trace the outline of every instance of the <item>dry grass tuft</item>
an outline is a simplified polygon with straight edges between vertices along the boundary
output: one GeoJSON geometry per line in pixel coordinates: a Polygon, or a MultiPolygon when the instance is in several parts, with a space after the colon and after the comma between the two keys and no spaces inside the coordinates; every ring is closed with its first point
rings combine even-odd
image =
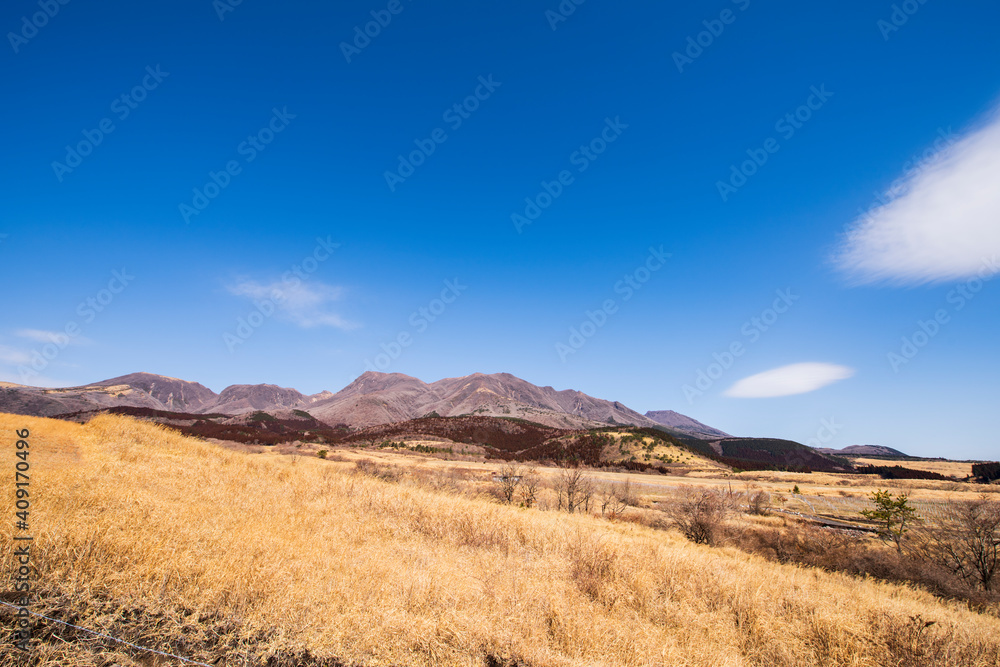
{"type": "MultiPolygon", "coordinates": [[[[526,667],[585,665],[781,666],[996,665],[1000,660],[1000,621],[909,588],[773,562],[737,551],[692,544],[679,535],[632,523],[501,505],[399,477],[396,471],[322,460],[239,453],[182,437],[151,424],[106,415],[84,425],[0,414],[1,429],[31,428],[33,523],[42,595],[33,608],[91,628],[206,663],[289,665],[500,665],[526,667]]],[[[58,627],[42,627],[34,654],[39,665],[153,664],[132,649],[75,636],[58,627]]],[[[0,569],[0,585],[9,590],[13,574],[9,558],[0,569]]],[[[0,512],[12,515],[12,493],[4,492],[0,512]]],[[[11,524],[2,522],[0,535],[10,540],[11,524]]],[[[0,621],[10,628],[7,610],[0,621]]]]}

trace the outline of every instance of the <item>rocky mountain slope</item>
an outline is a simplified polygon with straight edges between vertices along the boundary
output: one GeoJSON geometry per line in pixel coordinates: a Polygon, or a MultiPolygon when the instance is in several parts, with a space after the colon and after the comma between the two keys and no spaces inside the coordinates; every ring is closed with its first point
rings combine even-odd
{"type": "Polygon", "coordinates": [[[733,437],[722,431],[706,425],[694,419],[671,410],[662,410],[660,411],[649,411],[645,413],[646,417],[663,426],[695,437],[709,439],[726,438],[733,437]]]}
{"type": "MultiPolygon", "coordinates": [[[[408,420],[433,414],[444,416],[474,415],[520,418],[556,428],[578,429],[617,424],[651,427],[659,423],[617,402],[599,399],[574,390],[555,390],[550,386],[540,387],[507,373],[471,375],[428,383],[403,374],[367,372],[336,394],[327,391],[308,396],[296,390],[268,384],[230,386],[218,394],[198,383],[147,373],[134,373],[79,387],[51,389],[5,383],[0,388],[0,412],[41,416],[50,416],[113,407],[128,407],[188,413],[211,413],[238,414],[260,410],[303,409],[325,423],[362,427],[408,420]]],[[[672,429],[700,436],[724,437],[720,432],[676,413],[672,413],[672,429]]]]}
{"type": "Polygon", "coordinates": [[[617,402],[598,399],[574,390],[555,391],[552,387],[539,387],[507,373],[487,375],[479,373],[464,377],[444,379],[430,384],[406,375],[367,372],[332,397],[309,406],[309,412],[327,423],[346,423],[352,426],[366,426],[402,421],[435,413],[440,416],[474,415],[515,417],[558,428],[588,428],[600,425],[617,424],[652,426],[655,422],[617,402]]]}

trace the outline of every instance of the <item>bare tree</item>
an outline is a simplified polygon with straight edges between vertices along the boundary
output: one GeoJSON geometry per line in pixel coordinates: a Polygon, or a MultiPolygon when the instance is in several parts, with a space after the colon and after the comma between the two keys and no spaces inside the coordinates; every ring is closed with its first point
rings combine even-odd
{"type": "Polygon", "coordinates": [[[524,471],[521,477],[521,482],[518,490],[518,494],[523,505],[528,508],[532,507],[536,504],[537,500],[540,478],[538,471],[534,466],[529,466],[524,471]]]}
{"type": "Polygon", "coordinates": [[[994,579],[1000,564],[1000,503],[983,496],[976,499],[951,503],[943,519],[934,527],[930,529],[930,550],[933,558],[971,585],[980,587],[988,592],[994,589],[994,579]]]}
{"type": "Polygon", "coordinates": [[[508,462],[501,466],[500,470],[492,476],[502,501],[508,504],[512,502],[517,492],[522,480],[522,471],[520,466],[515,463],[508,462]]]}
{"type": "Polygon", "coordinates": [[[589,511],[589,504],[593,491],[589,479],[580,468],[565,468],[558,474],[556,482],[556,489],[558,497],[558,509],[565,509],[570,513],[581,508],[589,511]]]}
{"type": "Polygon", "coordinates": [[[711,545],[716,541],[719,528],[729,512],[731,507],[722,492],[705,488],[692,488],[668,508],[667,513],[677,528],[690,540],[697,543],[711,545]]]}
{"type": "Polygon", "coordinates": [[[619,482],[612,484],[605,485],[602,494],[601,512],[610,518],[615,519],[621,516],[630,505],[634,505],[636,501],[630,480],[627,479],[623,482],[619,482]]]}

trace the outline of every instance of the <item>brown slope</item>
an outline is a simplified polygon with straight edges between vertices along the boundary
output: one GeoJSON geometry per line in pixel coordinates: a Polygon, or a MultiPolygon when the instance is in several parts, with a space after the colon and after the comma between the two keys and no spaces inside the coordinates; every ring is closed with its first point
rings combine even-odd
{"type": "Polygon", "coordinates": [[[551,386],[540,387],[507,373],[489,374],[478,373],[465,377],[445,379],[431,384],[443,398],[430,408],[442,415],[475,414],[515,416],[562,428],[586,428],[596,424],[621,423],[650,426],[653,422],[619,403],[594,398],[574,390],[555,391],[551,386]]]}
{"type": "Polygon", "coordinates": [[[310,414],[327,423],[344,423],[357,428],[413,419],[431,411],[425,407],[438,399],[433,389],[421,380],[399,373],[387,373],[366,372],[349,385],[329,398],[315,402],[306,408],[310,414]]]}
{"type": "Polygon", "coordinates": [[[21,385],[10,385],[0,388],[0,412],[41,416],[51,416],[64,413],[118,406],[142,407],[156,409],[166,409],[165,405],[158,399],[142,389],[116,380],[75,387],[55,388],[33,387],[21,385]]]}
{"type": "Polygon", "coordinates": [[[199,383],[148,373],[138,372],[95,383],[96,386],[128,385],[134,390],[144,392],[159,403],[164,410],[179,412],[196,412],[212,406],[219,398],[215,392],[199,383]]]}
{"type": "Polygon", "coordinates": [[[654,422],[618,403],[594,398],[573,390],[557,391],[550,387],[539,387],[507,373],[487,375],[479,373],[464,377],[444,379],[430,384],[406,375],[366,372],[345,389],[328,399],[309,406],[308,412],[329,423],[345,423],[355,426],[369,426],[416,418],[432,413],[442,416],[476,415],[517,417],[558,428],[587,428],[612,422],[652,427],[654,422]]]}
{"type": "Polygon", "coordinates": [[[659,411],[648,411],[645,416],[664,426],[699,438],[708,439],[728,438],[733,436],[722,431],[706,425],[690,417],[671,410],[663,410],[659,411]]]}
{"type": "Polygon", "coordinates": [[[271,384],[259,384],[255,385],[232,385],[224,389],[213,404],[207,406],[201,411],[208,412],[219,412],[227,414],[237,414],[259,410],[266,411],[272,411],[284,408],[296,408],[307,403],[306,396],[294,389],[281,387],[271,384]]]}

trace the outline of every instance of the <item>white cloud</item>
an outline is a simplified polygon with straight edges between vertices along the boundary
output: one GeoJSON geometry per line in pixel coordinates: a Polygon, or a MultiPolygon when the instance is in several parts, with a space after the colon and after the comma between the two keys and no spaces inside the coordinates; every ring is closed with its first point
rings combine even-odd
{"type": "Polygon", "coordinates": [[[58,332],[34,329],[21,329],[14,332],[15,336],[31,340],[42,343],[73,344],[88,344],[93,341],[80,335],[70,337],[64,332],[58,332]]]}
{"type": "Polygon", "coordinates": [[[849,229],[833,261],[856,283],[920,284],[990,276],[1000,270],[995,255],[1000,254],[1000,113],[996,110],[985,122],[944,148],[932,159],[907,172],[900,182],[889,189],[887,202],[856,220],[849,229]]]}
{"type": "Polygon", "coordinates": [[[785,366],[770,370],[739,380],[723,393],[727,396],[741,398],[764,398],[794,395],[811,392],[854,375],[855,370],[844,366],[818,362],[805,362],[785,366]]]}
{"type": "Polygon", "coordinates": [[[258,303],[269,301],[277,307],[275,312],[303,328],[311,328],[325,326],[348,330],[356,328],[358,325],[343,318],[330,310],[330,304],[340,300],[344,292],[342,288],[317,282],[302,282],[294,283],[278,281],[264,284],[247,278],[227,287],[228,291],[235,295],[247,298],[258,303]]]}
{"type": "Polygon", "coordinates": [[[29,364],[31,360],[31,356],[30,352],[23,350],[3,345],[0,345],[0,363],[12,365],[24,365],[29,364]]]}

